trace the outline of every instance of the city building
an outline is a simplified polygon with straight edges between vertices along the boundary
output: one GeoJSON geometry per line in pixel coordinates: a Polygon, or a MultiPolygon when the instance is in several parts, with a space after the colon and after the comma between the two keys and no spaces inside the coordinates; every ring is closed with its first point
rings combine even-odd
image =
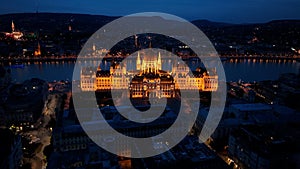
{"type": "Polygon", "coordinates": [[[61,152],[53,152],[52,155],[49,160],[47,166],[47,168],[51,169],[54,168],[93,168],[114,169],[119,169],[121,168],[119,164],[121,160],[120,160],[114,155],[102,149],[98,146],[96,144],[90,143],[86,149],[76,150],[61,152]]]}
{"type": "Polygon", "coordinates": [[[3,169],[19,169],[22,163],[22,146],[21,137],[20,135],[16,135],[10,130],[9,129],[2,126],[0,128],[0,138],[1,136],[0,147],[1,154],[0,157],[0,168],[3,169]]]}
{"type": "MultiPolygon", "coordinates": [[[[217,155],[204,144],[199,143],[198,136],[188,136],[171,150],[153,157],[139,159],[118,157],[118,156],[108,153],[98,146],[93,143],[83,130],[80,125],[71,125],[58,129],[56,129],[53,134],[53,140],[54,152],[49,162],[48,167],[78,167],[86,168],[90,167],[107,168],[130,168],[134,169],[145,168],[153,169],[168,168],[172,169],[186,167],[193,169],[194,168],[224,169],[228,168],[225,162],[220,159],[217,155]]],[[[167,128],[168,123],[172,123],[170,119],[163,117],[160,118],[159,122],[147,126],[135,125],[115,114],[115,109],[111,106],[105,106],[103,109],[104,116],[114,114],[109,119],[113,119],[108,121],[112,127],[122,133],[131,137],[144,137],[149,134],[152,135],[162,131],[167,128]]],[[[109,147],[111,141],[116,141],[122,143],[122,140],[113,135],[100,136],[96,134],[92,136],[95,139],[104,139],[109,147]]],[[[99,121],[94,122],[89,122],[82,124],[90,129],[95,130],[95,128],[102,130],[107,130],[101,126],[99,121]]],[[[153,146],[157,149],[166,147],[168,143],[164,143],[159,140],[153,140],[153,144],[148,146],[153,146]]],[[[129,156],[131,152],[131,149],[121,151],[121,155],[129,156]]],[[[166,114],[165,116],[171,116],[166,114]]]]}
{"type": "Polygon", "coordinates": [[[166,71],[162,70],[162,61],[160,52],[157,57],[152,57],[144,55],[143,58],[138,51],[138,55],[136,59],[136,70],[130,72],[126,67],[127,63],[121,65],[117,63],[113,62],[110,67],[110,70],[101,70],[100,66],[96,69],[91,67],[84,67],[81,71],[81,90],[84,91],[111,90],[109,89],[129,89],[132,98],[147,97],[164,97],[170,98],[175,96],[175,90],[179,89],[184,90],[216,91],[218,88],[218,77],[214,71],[208,73],[207,71],[199,69],[195,71],[190,71],[189,68],[182,63],[173,63],[172,69],[166,71]],[[154,94],[150,96],[149,93],[154,94]]]}
{"type": "MultiPolygon", "coordinates": [[[[95,84],[96,76],[93,68],[89,67],[84,67],[81,71],[81,78],[80,82],[81,90],[84,91],[95,91],[95,85],[98,85],[96,84],[95,84]]],[[[97,80],[99,80],[98,78],[97,80]]]]}
{"type": "Polygon", "coordinates": [[[88,137],[84,132],[80,125],[72,125],[64,127],[55,129],[53,133],[53,146],[55,151],[65,152],[70,151],[78,150],[82,150],[86,149],[91,140],[88,137]]]}
{"type": "Polygon", "coordinates": [[[284,168],[295,169],[300,167],[299,160],[299,144],[298,146],[299,138],[299,125],[295,126],[284,126],[274,125],[273,127],[245,126],[231,133],[229,139],[228,154],[231,159],[241,168],[248,169],[257,169],[266,168],[271,169],[284,168]]]}
{"type": "Polygon", "coordinates": [[[138,52],[138,55],[136,63],[136,68],[139,73],[132,78],[129,87],[130,93],[130,97],[132,98],[151,97],[159,97],[157,98],[163,97],[168,98],[175,97],[175,81],[171,75],[169,73],[162,70],[162,63],[160,54],[159,52],[158,59],[145,56],[143,60],[141,61],[140,55],[138,52]]]}
{"type": "Polygon", "coordinates": [[[206,169],[229,169],[229,167],[222,159],[218,157],[216,153],[208,148],[204,143],[199,143],[199,138],[195,136],[191,136],[189,135],[184,138],[180,143],[171,149],[171,150],[153,157],[141,159],[133,159],[132,162],[133,163],[132,168],[136,168],[136,169],[140,168],[157,169],[179,169],[184,168],[193,169],[197,169],[201,168],[206,169]]]}
{"type": "MultiPolygon", "coordinates": [[[[216,149],[222,148],[227,145],[229,135],[233,129],[238,128],[241,124],[242,123],[240,119],[239,118],[235,118],[229,117],[227,108],[225,108],[222,118],[219,123],[217,127],[208,139],[207,143],[215,146],[213,147],[216,149]]],[[[194,127],[196,134],[201,134],[199,133],[207,131],[212,130],[208,128],[203,128],[205,127],[204,125],[206,121],[209,111],[209,107],[205,107],[200,109],[194,127]]]]}
{"type": "Polygon", "coordinates": [[[11,81],[11,70],[6,68],[2,65],[0,65],[0,91],[7,87],[9,85],[11,81]]]}
{"type": "MultiPolygon", "coordinates": [[[[225,108],[221,119],[217,127],[214,131],[212,135],[208,138],[207,143],[217,150],[223,150],[228,144],[228,140],[230,135],[233,130],[249,125],[265,126],[280,125],[295,124],[299,123],[300,119],[300,113],[294,110],[282,105],[271,105],[260,103],[235,103],[225,107],[225,108]]],[[[210,129],[203,128],[209,113],[209,106],[200,108],[196,122],[194,126],[194,129],[196,133],[204,132],[210,129]]]]}
{"type": "Polygon", "coordinates": [[[34,79],[24,81],[22,84],[14,84],[9,88],[9,92],[7,98],[3,104],[4,116],[5,122],[8,127],[12,127],[18,131],[22,130],[26,128],[32,128],[34,124],[40,116],[42,112],[43,107],[48,95],[48,85],[45,81],[38,79],[32,78],[34,79]]]}
{"type": "Polygon", "coordinates": [[[261,114],[272,114],[273,110],[272,107],[266,104],[260,103],[251,103],[247,104],[233,104],[229,106],[229,112],[233,114],[236,117],[242,119],[248,120],[251,116],[255,116],[261,114]]]}
{"type": "MultiPolygon", "coordinates": [[[[96,117],[100,110],[92,109],[85,109],[80,111],[93,111],[93,112],[90,118],[86,117],[87,121],[82,123],[81,125],[75,123],[57,128],[53,132],[53,143],[55,151],[64,152],[78,150],[83,150],[88,148],[88,146],[91,142],[90,138],[86,135],[81,126],[83,124],[86,128],[95,129],[100,129],[104,131],[110,129],[101,127],[101,123],[108,123],[118,131],[122,133],[131,137],[139,137],[139,138],[152,136],[162,132],[172,125],[172,124],[176,118],[176,114],[169,108],[166,109],[158,119],[153,122],[146,125],[142,123],[135,123],[126,119],[118,113],[116,108],[113,106],[105,106],[101,108],[101,111],[104,116],[106,120],[100,121],[92,117],[96,117]]],[[[107,137],[97,135],[97,132],[95,132],[94,139],[110,139],[117,140],[119,136],[111,135],[107,137]]],[[[118,109],[123,109],[123,111],[130,111],[130,108],[126,107],[122,107],[118,109]]],[[[123,153],[129,153],[128,151],[123,153]]],[[[63,120],[66,121],[66,118],[63,120]]]]}

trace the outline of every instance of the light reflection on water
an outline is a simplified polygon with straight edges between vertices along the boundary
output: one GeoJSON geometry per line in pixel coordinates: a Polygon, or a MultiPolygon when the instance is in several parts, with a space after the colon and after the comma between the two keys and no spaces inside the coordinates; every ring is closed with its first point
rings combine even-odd
{"type": "MultiPolygon", "coordinates": [[[[258,59],[254,61],[255,60],[246,60],[230,59],[232,60],[223,61],[222,63],[224,67],[225,72],[227,81],[236,81],[240,79],[244,81],[276,80],[283,73],[298,73],[300,69],[300,62],[293,61],[287,60],[271,60],[263,61],[258,59]]],[[[53,62],[39,63],[41,62],[33,63],[25,63],[25,68],[12,68],[12,80],[15,82],[21,82],[27,79],[34,78],[38,78],[43,79],[47,81],[62,80],[72,80],[73,70],[75,62],[70,61],[68,62],[64,62],[53,62]]],[[[170,60],[167,59],[162,61],[162,66],[165,71],[171,68],[172,64],[170,60]]],[[[201,63],[198,61],[189,61],[188,63],[192,70],[196,69],[201,63]]],[[[88,61],[80,63],[83,65],[93,65],[97,68],[97,61],[88,61]]],[[[135,69],[135,61],[130,61],[127,65],[128,69],[135,69]]],[[[108,69],[110,65],[109,62],[105,62],[101,67],[103,69],[108,69]]],[[[81,72],[76,72],[74,73],[78,74],[81,72]]]]}

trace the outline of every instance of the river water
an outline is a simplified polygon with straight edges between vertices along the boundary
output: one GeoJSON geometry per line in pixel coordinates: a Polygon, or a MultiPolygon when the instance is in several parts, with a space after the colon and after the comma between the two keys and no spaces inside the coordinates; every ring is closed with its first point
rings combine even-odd
{"type": "MultiPolygon", "coordinates": [[[[241,79],[246,82],[260,81],[265,80],[274,80],[278,79],[281,74],[286,73],[300,73],[300,62],[287,60],[254,60],[242,59],[236,60],[230,59],[232,60],[222,61],[225,72],[227,81],[237,81],[241,79]]],[[[75,62],[70,61],[68,62],[54,62],[38,63],[40,62],[32,63],[24,63],[25,67],[23,68],[11,68],[12,74],[11,74],[13,82],[21,82],[27,79],[34,78],[39,78],[47,81],[62,80],[72,80],[75,62]]],[[[199,64],[193,61],[189,62],[191,67],[195,67],[199,64]]],[[[80,72],[74,72],[78,74],[80,72]]],[[[87,64],[86,62],[82,64],[87,64]]],[[[78,78],[74,80],[79,80],[78,78]]]]}

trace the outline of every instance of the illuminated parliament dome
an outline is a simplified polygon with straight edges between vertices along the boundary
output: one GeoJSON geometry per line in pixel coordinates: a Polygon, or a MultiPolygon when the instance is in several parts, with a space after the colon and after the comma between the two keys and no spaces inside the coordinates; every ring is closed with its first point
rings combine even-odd
{"type": "Polygon", "coordinates": [[[155,97],[162,98],[160,97],[170,98],[175,97],[175,92],[177,89],[184,90],[216,91],[218,87],[218,76],[214,74],[210,76],[206,71],[198,69],[198,70],[192,72],[188,67],[181,63],[177,62],[173,64],[171,72],[162,70],[162,61],[160,52],[158,52],[157,56],[151,56],[147,55],[141,56],[138,51],[135,62],[136,64],[136,71],[128,71],[126,67],[127,63],[121,64],[113,62],[109,70],[101,70],[99,66],[96,72],[94,68],[86,67],[81,70],[81,91],[108,91],[112,89],[116,90],[121,89],[126,89],[130,91],[130,97],[133,98],[155,97]]]}

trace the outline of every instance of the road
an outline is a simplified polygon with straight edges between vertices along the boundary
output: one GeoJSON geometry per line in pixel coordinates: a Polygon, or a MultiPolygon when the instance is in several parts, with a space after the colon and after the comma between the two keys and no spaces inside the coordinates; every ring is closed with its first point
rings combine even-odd
{"type": "Polygon", "coordinates": [[[49,145],[50,145],[51,139],[51,135],[52,135],[50,127],[48,125],[51,120],[52,119],[56,119],[56,112],[61,105],[62,95],[60,94],[49,94],[47,101],[45,102],[42,114],[35,125],[35,130],[29,131],[25,133],[22,134],[29,136],[30,136],[32,144],[39,143],[41,144],[36,148],[35,153],[35,155],[31,158],[26,160],[31,164],[31,168],[34,169],[46,169],[47,165],[47,162],[45,156],[43,152],[45,147],[49,145]]]}

